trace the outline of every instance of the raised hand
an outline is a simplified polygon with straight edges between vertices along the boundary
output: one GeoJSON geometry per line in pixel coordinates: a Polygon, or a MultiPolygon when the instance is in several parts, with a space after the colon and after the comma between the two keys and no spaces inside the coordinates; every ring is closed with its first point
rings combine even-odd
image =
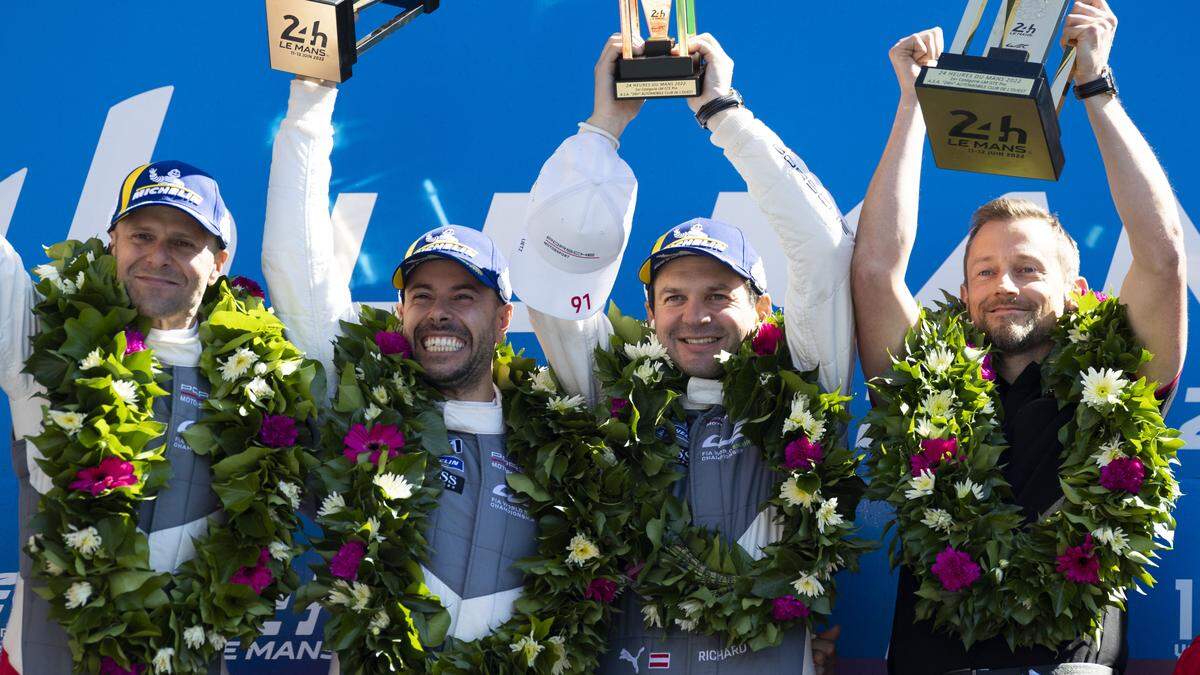
{"type": "MultiPolygon", "coordinates": [[[[623,43],[621,34],[614,34],[607,41],[595,66],[594,75],[595,80],[593,113],[587,122],[608,132],[619,138],[628,124],[636,117],[644,104],[643,99],[617,100],[615,96],[615,80],[618,60],[622,53],[623,43]]],[[[634,37],[633,52],[636,56],[644,53],[644,41],[639,37],[634,37]]]]}
{"type": "Polygon", "coordinates": [[[935,27],[904,37],[889,50],[889,58],[895,71],[903,95],[915,94],[915,82],[922,67],[935,66],[944,49],[943,30],[939,27],[935,27]]]}
{"type": "Polygon", "coordinates": [[[1078,0],[1072,8],[1065,22],[1062,39],[1063,46],[1073,46],[1077,48],[1077,57],[1075,79],[1076,83],[1083,84],[1099,79],[1107,66],[1118,23],[1117,18],[1106,0],[1078,0]]]}

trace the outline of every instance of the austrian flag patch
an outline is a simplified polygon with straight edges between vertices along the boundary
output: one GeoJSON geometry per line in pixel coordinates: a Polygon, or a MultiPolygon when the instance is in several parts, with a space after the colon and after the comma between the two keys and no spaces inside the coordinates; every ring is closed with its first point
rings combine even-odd
{"type": "Polygon", "coordinates": [[[671,656],[670,652],[653,652],[649,654],[648,665],[649,669],[669,669],[670,667],[671,656]]]}

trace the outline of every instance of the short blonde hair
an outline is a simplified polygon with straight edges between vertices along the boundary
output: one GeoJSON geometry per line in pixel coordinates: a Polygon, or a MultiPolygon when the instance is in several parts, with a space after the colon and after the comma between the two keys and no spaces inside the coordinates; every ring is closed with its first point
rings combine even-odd
{"type": "Polygon", "coordinates": [[[972,216],[963,262],[964,280],[967,276],[967,261],[972,243],[982,226],[992,221],[1009,222],[1026,219],[1037,219],[1047,223],[1060,243],[1058,253],[1059,261],[1067,281],[1071,282],[1079,276],[1081,264],[1078,244],[1065,229],[1056,214],[1051,213],[1036,203],[1026,199],[1002,197],[988,202],[977,209],[972,216]]]}

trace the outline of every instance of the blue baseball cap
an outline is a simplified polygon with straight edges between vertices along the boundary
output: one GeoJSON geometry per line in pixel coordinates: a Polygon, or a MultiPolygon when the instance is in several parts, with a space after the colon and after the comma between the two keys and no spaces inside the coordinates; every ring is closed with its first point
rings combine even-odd
{"type": "Polygon", "coordinates": [[[687,255],[704,255],[716,259],[750,282],[756,291],[761,294],[766,293],[767,279],[762,259],[752,246],[742,230],[730,224],[707,218],[695,218],[671,229],[656,241],[649,256],[644,261],[639,271],[639,278],[643,284],[650,285],[654,275],[661,266],[673,259],[687,255]]]}
{"type": "Polygon", "coordinates": [[[505,304],[511,301],[512,294],[507,260],[488,236],[476,230],[454,225],[449,225],[429,231],[412,243],[393,275],[393,284],[398,290],[404,291],[406,279],[417,266],[432,259],[442,259],[454,261],[466,268],[473,276],[486,286],[494,290],[505,304]]]}
{"type": "Polygon", "coordinates": [[[207,231],[217,237],[223,250],[227,248],[232,239],[233,218],[223,202],[216,179],[194,166],[179,161],[167,160],[140,166],[132,171],[123,182],[119,195],[117,207],[112,217],[108,231],[112,231],[120,220],[137,209],[151,205],[159,205],[177,208],[191,216],[207,231]]]}

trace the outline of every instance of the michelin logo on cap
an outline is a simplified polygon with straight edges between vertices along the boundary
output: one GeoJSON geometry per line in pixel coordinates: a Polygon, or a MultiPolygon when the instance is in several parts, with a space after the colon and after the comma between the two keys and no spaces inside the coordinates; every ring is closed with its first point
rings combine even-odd
{"type": "Polygon", "coordinates": [[[687,232],[683,232],[677,227],[672,230],[675,239],[663,246],[662,250],[686,246],[700,247],[724,252],[728,247],[727,243],[711,237],[704,231],[702,223],[694,223],[687,232]]]}
{"type": "Polygon", "coordinates": [[[405,257],[409,257],[435,251],[453,251],[471,258],[476,258],[479,254],[477,250],[459,241],[453,228],[446,228],[435,236],[431,233],[424,237],[426,244],[415,248],[405,257]]]}

